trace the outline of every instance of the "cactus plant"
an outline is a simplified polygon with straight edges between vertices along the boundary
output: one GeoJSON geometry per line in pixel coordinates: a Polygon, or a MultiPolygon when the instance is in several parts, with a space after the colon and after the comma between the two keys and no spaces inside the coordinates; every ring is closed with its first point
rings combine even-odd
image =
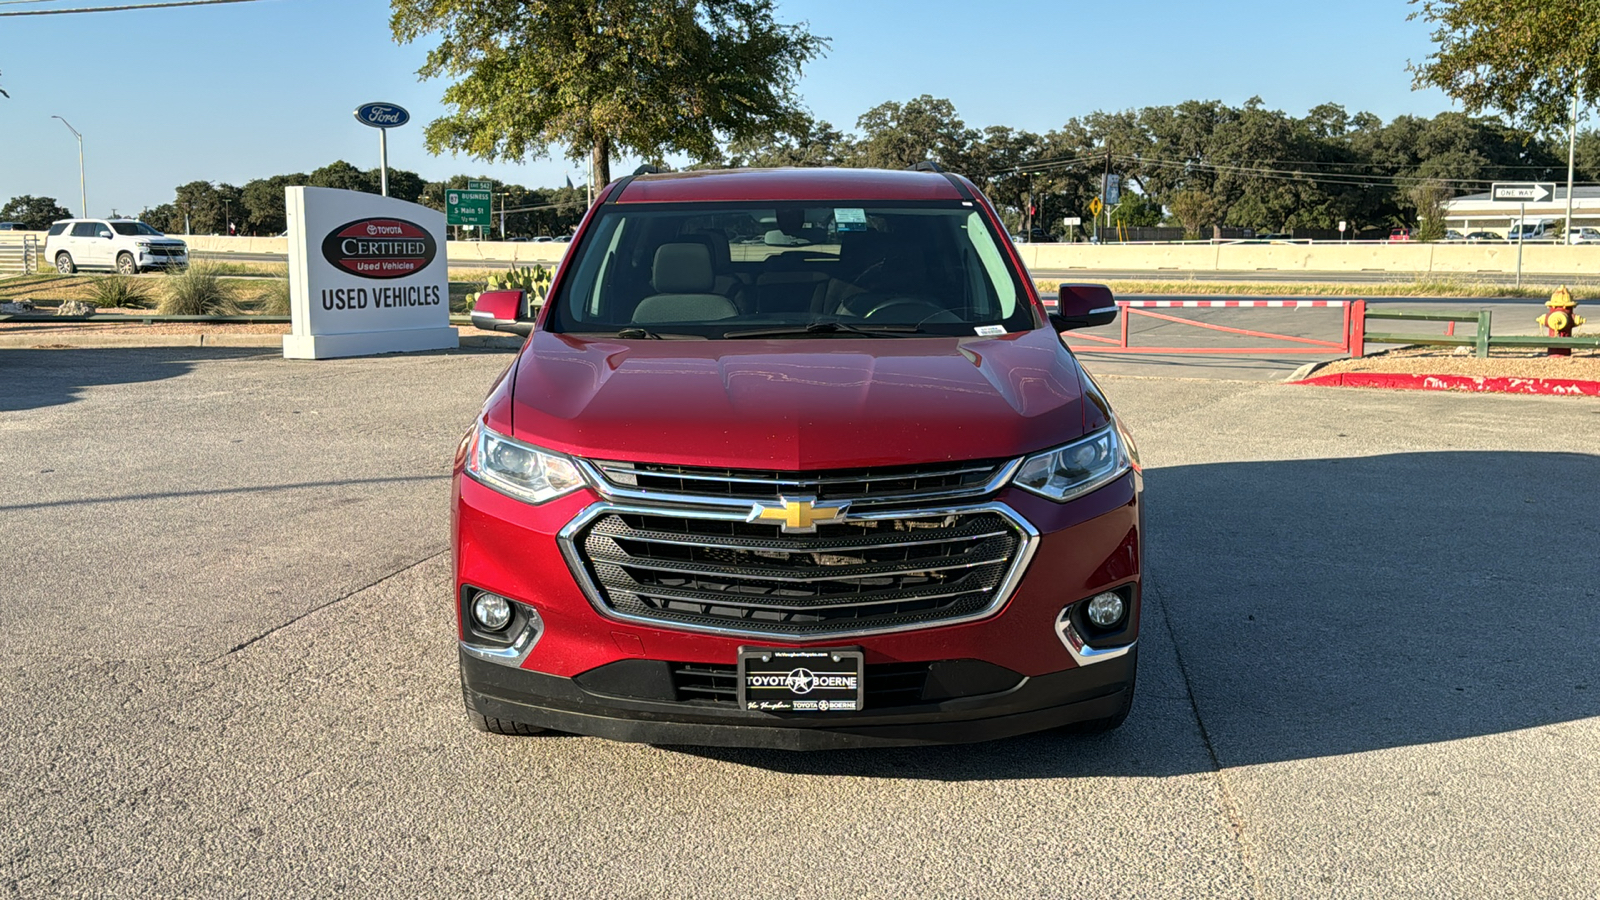
{"type": "MultiPolygon", "coordinates": [[[[504,272],[491,275],[486,282],[485,292],[490,291],[520,289],[526,292],[530,308],[543,304],[553,276],[552,269],[539,265],[514,267],[504,272]]],[[[482,292],[469,294],[466,299],[467,309],[473,308],[482,292]]]]}

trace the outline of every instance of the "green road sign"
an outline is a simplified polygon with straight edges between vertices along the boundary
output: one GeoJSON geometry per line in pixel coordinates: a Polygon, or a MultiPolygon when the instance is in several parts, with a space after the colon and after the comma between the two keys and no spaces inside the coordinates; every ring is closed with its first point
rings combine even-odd
{"type": "Polygon", "coordinates": [[[458,190],[452,189],[446,191],[447,225],[469,225],[488,226],[492,224],[491,200],[492,194],[488,191],[458,190]]]}
{"type": "Polygon", "coordinates": [[[486,181],[469,180],[467,186],[467,191],[492,191],[492,182],[486,181]]]}

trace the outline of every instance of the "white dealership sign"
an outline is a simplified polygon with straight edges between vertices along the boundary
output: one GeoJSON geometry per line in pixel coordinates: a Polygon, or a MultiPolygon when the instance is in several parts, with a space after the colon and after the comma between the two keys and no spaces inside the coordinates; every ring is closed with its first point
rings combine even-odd
{"type": "Polygon", "coordinates": [[[311,187],[290,187],[286,189],[292,328],[284,340],[285,358],[314,359],[457,347],[459,338],[450,325],[444,213],[416,204],[361,192],[311,187]]]}

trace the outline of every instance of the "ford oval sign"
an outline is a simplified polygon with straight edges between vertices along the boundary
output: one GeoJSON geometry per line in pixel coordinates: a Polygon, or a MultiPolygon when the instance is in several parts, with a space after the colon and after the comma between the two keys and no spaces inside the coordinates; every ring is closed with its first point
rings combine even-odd
{"type": "Polygon", "coordinates": [[[424,228],[412,222],[389,218],[369,218],[347,223],[327,234],[322,243],[322,252],[327,261],[338,269],[364,278],[381,279],[399,278],[419,273],[435,260],[437,246],[434,236],[424,228]]]}
{"type": "Polygon", "coordinates": [[[354,113],[356,119],[366,125],[377,128],[391,128],[403,126],[409,121],[409,112],[396,104],[374,102],[365,104],[356,109],[354,113]]]}

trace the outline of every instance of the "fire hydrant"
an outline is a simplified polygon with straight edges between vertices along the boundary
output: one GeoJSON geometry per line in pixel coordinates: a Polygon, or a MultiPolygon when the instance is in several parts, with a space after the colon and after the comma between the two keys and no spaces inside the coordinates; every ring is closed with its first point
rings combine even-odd
{"type": "MultiPolygon", "coordinates": [[[[1537,323],[1548,330],[1548,336],[1557,337],[1572,337],[1574,328],[1584,324],[1586,320],[1582,317],[1575,314],[1576,303],[1568,289],[1564,285],[1555,291],[1545,305],[1549,311],[1537,318],[1537,323]]],[[[1552,348],[1547,349],[1548,356],[1570,356],[1571,352],[1570,348],[1552,348]]]]}

